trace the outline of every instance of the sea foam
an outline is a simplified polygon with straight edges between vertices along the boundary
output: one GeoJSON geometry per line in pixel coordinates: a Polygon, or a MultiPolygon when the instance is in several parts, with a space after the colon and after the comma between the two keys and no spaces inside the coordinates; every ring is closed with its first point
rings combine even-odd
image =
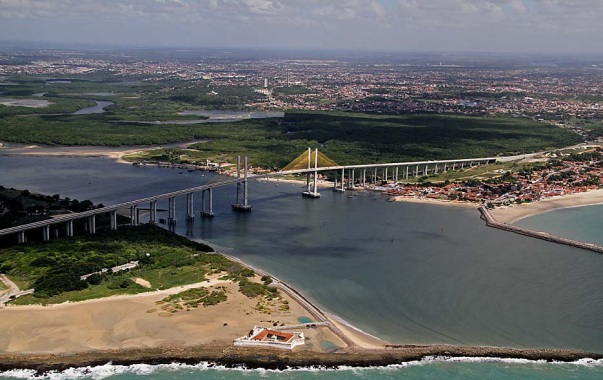
{"type": "Polygon", "coordinates": [[[177,363],[154,365],[143,364],[123,365],[114,365],[110,363],[103,365],[91,367],[71,368],[61,371],[50,371],[39,375],[35,370],[27,369],[0,372],[0,378],[64,380],[87,379],[100,380],[119,375],[130,374],[141,376],[148,376],[158,372],[187,371],[191,372],[211,370],[216,371],[234,371],[255,373],[262,377],[271,373],[294,372],[315,372],[330,371],[360,373],[367,371],[392,371],[417,366],[423,366],[438,363],[502,363],[520,365],[573,365],[587,367],[603,367],[603,359],[592,359],[586,358],[571,362],[548,362],[544,360],[533,360],[514,358],[455,357],[437,356],[430,356],[417,361],[413,361],[378,367],[358,367],[346,366],[330,367],[320,366],[296,368],[288,368],[283,370],[265,369],[249,369],[243,366],[233,367],[228,367],[207,362],[201,362],[195,365],[177,363]]]}

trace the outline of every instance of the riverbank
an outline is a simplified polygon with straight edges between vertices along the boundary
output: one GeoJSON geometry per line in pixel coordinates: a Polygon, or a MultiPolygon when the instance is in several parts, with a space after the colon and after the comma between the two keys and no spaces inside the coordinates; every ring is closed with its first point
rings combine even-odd
{"type": "Polygon", "coordinates": [[[187,142],[158,145],[117,146],[106,147],[96,146],[62,146],[32,145],[13,143],[0,142],[0,155],[19,156],[39,156],[62,157],[99,157],[111,159],[119,163],[132,164],[131,162],[125,161],[122,157],[126,155],[133,154],[146,150],[161,148],[185,148],[193,144],[208,141],[204,139],[187,142]]]}
{"type": "Polygon", "coordinates": [[[539,214],[561,209],[566,208],[603,204],[603,189],[598,190],[592,190],[587,192],[553,197],[530,203],[526,203],[519,205],[500,207],[489,211],[495,217],[498,222],[512,224],[524,218],[539,214]]]}

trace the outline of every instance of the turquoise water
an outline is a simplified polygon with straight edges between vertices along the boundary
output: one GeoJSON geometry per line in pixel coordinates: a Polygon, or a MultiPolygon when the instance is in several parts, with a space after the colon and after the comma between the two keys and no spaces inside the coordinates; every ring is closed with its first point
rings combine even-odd
{"type": "Polygon", "coordinates": [[[603,246],[603,235],[601,232],[601,222],[603,219],[603,205],[586,206],[567,208],[553,211],[525,218],[515,223],[516,225],[534,230],[547,232],[555,235],[603,246]]]}
{"type": "Polygon", "coordinates": [[[313,319],[306,316],[301,316],[297,318],[297,319],[300,324],[305,323],[309,323],[313,322],[313,319]]]}
{"type": "MultiPolygon", "coordinates": [[[[253,213],[237,214],[230,210],[235,188],[215,191],[215,217],[211,220],[197,218],[194,223],[178,222],[177,233],[204,240],[288,282],[323,308],[368,332],[394,343],[447,343],[527,347],[574,348],[603,352],[603,255],[525,237],[486,227],[474,209],[386,202],[379,194],[357,193],[352,198],[325,190],[319,200],[301,199],[299,187],[289,184],[253,183],[249,186],[253,213]]],[[[0,184],[110,204],[197,185],[215,180],[213,175],[175,170],[114,164],[111,160],[37,157],[0,157],[0,184]]],[[[109,367],[92,371],[94,379],[118,371],[117,379],[137,378],[150,370],[150,378],[225,378],[363,378],[467,378],[484,379],[537,378],[542,379],[603,378],[601,366],[535,363],[516,361],[489,363],[475,362],[428,361],[400,367],[364,370],[267,372],[263,371],[238,371],[183,367],[132,367],[128,369],[109,367]]],[[[595,226],[599,214],[588,216],[595,226]]],[[[572,224],[567,230],[584,231],[572,224]]],[[[184,200],[177,200],[178,208],[184,206],[184,200]]]]}

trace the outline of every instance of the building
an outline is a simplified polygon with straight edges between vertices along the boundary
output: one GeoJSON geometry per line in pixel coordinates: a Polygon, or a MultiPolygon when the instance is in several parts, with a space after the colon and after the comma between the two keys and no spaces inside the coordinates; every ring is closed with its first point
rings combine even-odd
{"type": "Polygon", "coordinates": [[[305,344],[305,337],[303,332],[287,332],[274,330],[263,327],[255,326],[254,327],[247,336],[242,337],[235,339],[234,344],[235,346],[258,347],[262,347],[293,350],[291,349],[305,344]]]}

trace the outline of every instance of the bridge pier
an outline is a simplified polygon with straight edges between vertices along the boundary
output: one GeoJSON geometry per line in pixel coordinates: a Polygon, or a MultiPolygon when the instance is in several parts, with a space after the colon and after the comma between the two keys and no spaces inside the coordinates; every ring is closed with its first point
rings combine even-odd
{"type": "Polygon", "coordinates": [[[355,185],[355,170],[351,168],[349,177],[348,188],[352,191],[355,185]]]}
{"type": "Polygon", "coordinates": [[[366,183],[366,169],[363,169],[362,172],[362,186],[365,187],[366,183]]]}
{"type": "Polygon", "coordinates": [[[110,229],[113,230],[117,230],[117,211],[115,210],[110,212],[110,229]]]}
{"type": "Polygon", "coordinates": [[[341,180],[340,187],[337,186],[337,171],[335,171],[335,185],[333,191],[337,192],[341,192],[343,193],[345,191],[344,186],[345,169],[343,167],[341,170],[341,180]]]}
{"type": "Polygon", "coordinates": [[[73,235],[73,221],[71,220],[66,223],[66,233],[68,237],[72,237],[73,235]]]}
{"type": "Polygon", "coordinates": [[[131,222],[129,223],[133,226],[135,226],[139,225],[139,217],[138,206],[136,205],[130,207],[130,218],[131,222]]]}
{"type": "Polygon", "coordinates": [[[89,216],[88,220],[89,232],[91,234],[95,234],[96,232],[96,216],[94,215],[90,216],[89,216]]]}
{"type": "MultiPolygon", "coordinates": [[[[303,197],[312,198],[319,198],[321,194],[317,191],[318,163],[318,149],[315,149],[315,163],[313,175],[313,188],[312,190],[309,186],[307,191],[303,192],[302,195],[303,197]]],[[[311,156],[310,151],[310,147],[309,150],[309,159],[311,156]]],[[[310,160],[308,165],[310,166],[310,160]]]]}
{"type": "Polygon", "coordinates": [[[384,167],[383,171],[384,173],[383,178],[384,176],[383,181],[386,185],[388,181],[388,167],[384,167]]]}
{"type": "Polygon", "coordinates": [[[214,216],[213,209],[213,195],[211,187],[210,189],[202,190],[202,208],[201,213],[200,213],[202,217],[211,218],[214,216]],[[206,191],[207,193],[207,198],[206,195],[206,191]]]}
{"type": "Polygon", "coordinates": [[[51,226],[47,225],[42,228],[43,236],[43,241],[49,241],[50,239],[50,227],[51,226]]]}
{"type": "MultiPolygon", "coordinates": [[[[252,210],[252,206],[248,202],[248,158],[246,155],[244,158],[244,170],[243,193],[243,204],[240,203],[238,187],[237,190],[237,200],[235,204],[232,204],[232,208],[234,211],[245,212],[249,212],[252,210]]],[[[237,178],[240,179],[240,156],[238,156],[237,164],[238,168],[237,178]]],[[[210,194],[211,197],[211,191],[210,194]]]]}
{"type": "Polygon", "coordinates": [[[153,224],[157,224],[157,201],[155,200],[156,201],[151,201],[149,204],[149,213],[150,211],[149,223],[153,224]]]}
{"type": "Polygon", "coordinates": [[[185,196],[187,196],[187,220],[190,221],[194,220],[194,193],[189,193],[185,196]]]}
{"type": "Polygon", "coordinates": [[[174,197],[169,197],[168,200],[168,224],[175,224],[177,220],[176,219],[176,201],[175,203],[176,198],[174,197]]]}
{"type": "Polygon", "coordinates": [[[409,176],[409,168],[411,167],[407,166],[406,165],[405,172],[405,180],[407,180],[408,182],[409,176]]]}
{"type": "Polygon", "coordinates": [[[21,244],[27,242],[27,237],[26,239],[25,231],[19,231],[17,234],[18,243],[21,244]]]}

